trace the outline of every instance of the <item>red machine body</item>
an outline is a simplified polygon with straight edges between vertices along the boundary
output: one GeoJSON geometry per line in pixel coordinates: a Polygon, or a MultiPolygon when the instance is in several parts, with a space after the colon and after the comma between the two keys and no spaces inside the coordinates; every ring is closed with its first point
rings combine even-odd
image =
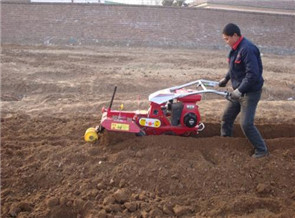
{"type": "Polygon", "coordinates": [[[188,136],[197,134],[205,128],[204,124],[200,122],[201,118],[197,104],[202,98],[201,94],[206,93],[213,93],[225,96],[227,96],[227,93],[214,90],[209,90],[204,86],[216,86],[217,82],[205,80],[198,80],[186,84],[165,89],[152,93],[149,97],[150,105],[148,110],[144,111],[140,110],[132,111],[112,110],[111,108],[116,90],[116,86],[110,104],[109,108],[102,108],[102,116],[100,124],[96,128],[97,133],[101,132],[105,129],[109,131],[124,132],[135,133],[139,135],[159,135],[163,134],[188,136]],[[197,85],[197,87],[202,87],[202,90],[185,89],[186,86],[197,85]]]}
{"type": "MultiPolygon", "coordinates": [[[[122,111],[107,109],[103,108],[103,112],[101,122],[101,126],[106,129],[110,131],[114,131],[127,132],[137,133],[145,135],[158,135],[162,134],[181,135],[190,135],[198,133],[200,121],[201,119],[198,107],[196,103],[201,100],[201,95],[197,94],[194,94],[177,99],[176,102],[172,102],[159,104],[152,102],[150,102],[150,108],[146,111],[122,111]],[[173,104],[181,105],[180,106],[181,113],[177,115],[173,113],[173,104]],[[171,123],[173,119],[178,120],[176,124],[171,123]],[[172,107],[170,111],[168,107],[172,107]],[[178,118],[172,117],[174,116],[178,116],[178,118]]],[[[203,123],[200,128],[203,129],[203,123]]]]}

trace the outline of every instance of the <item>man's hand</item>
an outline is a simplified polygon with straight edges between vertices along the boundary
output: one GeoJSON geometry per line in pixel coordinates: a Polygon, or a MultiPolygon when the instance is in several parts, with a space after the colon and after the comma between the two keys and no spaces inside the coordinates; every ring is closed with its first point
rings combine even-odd
{"type": "Polygon", "coordinates": [[[231,94],[231,99],[236,100],[240,99],[242,95],[242,93],[237,89],[235,89],[231,94]]]}
{"type": "Polygon", "coordinates": [[[225,87],[228,81],[226,78],[224,78],[220,80],[218,85],[220,86],[218,87],[225,87]]]}

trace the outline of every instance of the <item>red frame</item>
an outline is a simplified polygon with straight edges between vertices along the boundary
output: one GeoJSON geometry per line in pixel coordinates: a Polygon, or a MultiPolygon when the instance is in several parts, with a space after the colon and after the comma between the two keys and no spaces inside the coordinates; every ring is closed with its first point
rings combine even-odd
{"type": "Polygon", "coordinates": [[[138,133],[143,132],[147,135],[159,135],[163,134],[184,135],[186,136],[189,135],[197,134],[199,125],[201,119],[198,107],[197,102],[201,100],[201,95],[197,94],[193,94],[182,98],[178,98],[177,101],[183,103],[183,109],[181,114],[180,123],[178,126],[172,126],[169,119],[170,115],[165,115],[162,109],[166,103],[161,104],[157,104],[151,101],[149,109],[146,113],[141,113],[138,111],[120,111],[102,108],[102,112],[101,127],[102,127],[110,131],[127,132],[138,133]],[[194,113],[197,118],[197,122],[196,126],[191,128],[187,127],[184,123],[184,116],[188,113],[194,113]],[[162,123],[159,127],[151,126],[142,126],[139,122],[141,118],[147,118],[151,120],[158,120],[162,123]]]}

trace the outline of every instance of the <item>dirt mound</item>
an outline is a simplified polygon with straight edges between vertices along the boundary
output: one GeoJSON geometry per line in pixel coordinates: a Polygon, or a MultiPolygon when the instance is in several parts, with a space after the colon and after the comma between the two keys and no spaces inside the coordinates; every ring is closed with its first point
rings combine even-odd
{"type": "Polygon", "coordinates": [[[45,117],[35,118],[24,114],[10,117],[1,120],[2,128],[2,144],[1,148],[2,160],[2,213],[4,217],[14,216],[23,217],[35,216],[40,217],[104,217],[108,216],[137,217],[206,216],[237,216],[241,215],[270,216],[283,216],[290,217],[295,214],[295,172],[295,158],[294,133],[288,137],[275,138],[267,137],[266,141],[270,149],[271,155],[267,158],[259,160],[253,160],[250,156],[252,148],[245,138],[199,137],[155,136],[137,137],[133,134],[129,134],[105,132],[99,142],[95,144],[88,144],[83,141],[83,134],[88,124],[83,124],[89,117],[75,117],[61,118],[45,117]]]}

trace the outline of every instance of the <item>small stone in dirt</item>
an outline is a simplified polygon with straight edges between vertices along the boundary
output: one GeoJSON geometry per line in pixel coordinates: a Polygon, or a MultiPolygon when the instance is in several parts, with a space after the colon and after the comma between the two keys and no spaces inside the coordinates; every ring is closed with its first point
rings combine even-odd
{"type": "Polygon", "coordinates": [[[108,204],[110,205],[106,205],[105,208],[106,212],[111,213],[116,213],[120,211],[122,211],[122,209],[120,205],[118,204],[108,204]]]}
{"type": "Polygon", "coordinates": [[[119,187],[122,188],[126,185],[126,181],[123,179],[121,179],[119,183],[119,187]]]}
{"type": "Polygon", "coordinates": [[[90,201],[87,201],[83,206],[83,210],[90,210],[94,208],[94,204],[90,201]]]}
{"type": "Polygon", "coordinates": [[[87,195],[87,196],[91,198],[92,197],[96,197],[98,195],[98,191],[99,190],[93,189],[89,191],[87,195]]]}
{"type": "Polygon", "coordinates": [[[65,205],[67,202],[67,198],[63,197],[62,197],[59,199],[60,205],[65,205]]]}
{"type": "Polygon", "coordinates": [[[83,206],[85,203],[86,202],[80,199],[75,199],[73,203],[73,206],[79,211],[83,209],[83,206]]]}
{"type": "Polygon", "coordinates": [[[138,200],[139,198],[139,194],[135,193],[132,193],[131,198],[131,200],[138,200]]]}
{"type": "Polygon", "coordinates": [[[176,174],[175,174],[170,177],[173,179],[178,179],[180,177],[176,174]]]}
{"type": "Polygon", "coordinates": [[[165,205],[164,205],[162,210],[163,210],[164,213],[168,215],[173,215],[172,208],[171,206],[165,205]]]}
{"type": "Polygon", "coordinates": [[[107,214],[105,210],[103,208],[102,211],[101,209],[97,215],[98,218],[108,217],[107,216],[107,214]]]}
{"type": "Polygon", "coordinates": [[[118,203],[122,203],[126,202],[129,198],[130,197],[130,193],[128,189],[124,188],[122,189],[118,189],[113,195],[113,196],[118,203]]]}
{"type": "Polygon", "coordinates": [[[108,196],[103,200],[103,204],[106,205],[115,203],[115,198],[112,196],[108,196]]]}
{"type": "Polygon", "coordinates": [[[137,203],[135,202],[126,202],[125,204],[124,202],[124,206],[128,209],[129,212],[133,212],[137,210],[137,203]]]}
{"type": "Polygon", "coordinates": [[[134,155],[139,158],[143,157],[143,152],[139,151],[134,155]]]}
{"type": "Polygon", "coordinates": [[[20,212],[17,217],[18,218],[28,218],[30,213],[31,212],[20,212]]]}
{"type": "Polygon", "coordinates": [[[146,192],[145,191],[141,192],[138,196],[138,199],[144,201],[147,199],[146,192]]]}
{"type": "Polygon", "coordinates": [[[154,209],[153,207],[149,213],[149,217],[162,217],[163,215],[163,213],[159,208],[155,207],[154,209]]]}
{"type": "Polygon", "coordinates": [[[111,179],[109,183],[110,185],[114,185],[115,183],[114,179],[111,179]]]}
{"type": "Polygon", "coordinates": [[[276,185],[275,181],[271,181],[270,183],[272,186],[276,185]]]}
{"type": "Polygon", "coordinates": [[[19,204],[12,204],[9,211],[9,215],[13,217],[15,217],[21,212],[21,208],[17,205],[19,204]]]}
{"type": "Polygon", "coordinates": [[[266,194],[270,192],[271,190],[269,186],[265,184],[261,183],[259,183],[256,188],[257,193],[262,194],[266,194]]]}
{"type": "Polygon", "coordinates": [[[145,211],[141,211],[141,216],[142,218],[146,218],[149,217],[147,212],[145,211]]]}
{"type": "Polygon", "coordinates": [[[145,202],[140,202],[138,206],[139,209],[146,211],[150,211],[151,209],[151,205],[149,203],[145,202]]]}
{"type": "Polygon", "coordinates": [[[77,191],[76,190],[74,194],[77,196],[78,196],[82,193],[78,190],[77,191]]]}
{"type": "Polygon", "coordinates": [[[3,197],[4,197],[12,193],[10,189],[5,189],[3,190],[2,188],[2,193],[1,193],[3,197]]]}
{"type": "Polygon", "coordinates": [[[29,203],[25,202],[20,202],[18,205],[18,207],[22,210],[20,211],[26,212],[30,212],[34,209],[33,208],[29,203]]]}
{"type": "Polygon", "coordinates": [[[245,187],[241,187],[240,190],[240,191],[245,193],[246,192],[246,188],[245,187]]]}
{"type": "Polygon", "coordinates": [[[66,206],[70,207],[74,204],[73,203],[70,199],[68,202],[67,200],[66,206]]]}
{"type": "Polygon", "coordinates": [[[57,206],[59,203],[59,199],[55,197],[53,197],[47,200],[47,206],[50,208],[57,206]]]}
{"type": "Polygon", "coordinates": [[[173,212],[174,212],[176,216],[182,216],[186,214],[191,212],[191,208],[187,206],[175,205],[173,208],[173,212]]]}
{"type": "Polygon", "coordinates": [[[105,210],[103,209],[104,210],[100,210],[99,212],[95,210],[88,211],[85,216],[85,218],[107,218],[107,214],[105,210]]]}
{"type": "Polygon", "coordinates": [[[105,188],[105,187],[104,183],[98,183],[96,186],[97,189],[100,190],[105,188]]]}

